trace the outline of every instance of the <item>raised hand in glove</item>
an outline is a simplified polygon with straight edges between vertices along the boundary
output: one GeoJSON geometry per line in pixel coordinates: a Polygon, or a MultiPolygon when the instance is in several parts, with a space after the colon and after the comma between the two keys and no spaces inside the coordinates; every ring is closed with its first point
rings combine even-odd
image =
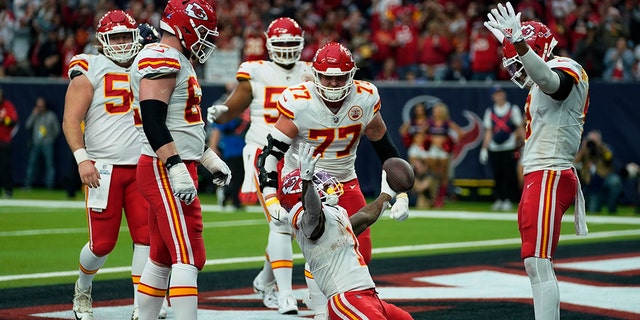
{"type": "Polygon", "coordinates": [[[512,43],[518,42],[524,39],[522,33],[520,19],[521,13],[516,14],[510,2],[506,2],[506,7],[499,3],[496,8],[492,9],[488,15],[489,21],[485,23],[499,31],[505,36],[503,37],[512,43]]]}
{"type": "Polygon", "coordinates": [[[320,154],[318,154],[314,157],[313,155],[314,149],[311,145],[307,143],[303,143],[300,147],[299,153],[300,173],[300,179],[308,181],[312,180],[314,174],[316,162],[319,160],[320,154]]]}
{"type": "Polygon", "coordinates": [[[213,183],[219,186],[224,186],[229,184],[231,180],[232,175],[230,170],[226,163],[211,149],[207,149],[203,154],[200,162],[209,172],[213,174],[213,183]]]}
{"type": "Polygon", "coordinates": [[[479,157],[479,161],[482,165],[486,165],[488,161],[488,152],[486,148],[482,148],[480,151],[479,157]]]}
{"type": "Polygon", "coordinates": [[[168,170],[169,178],[173,193],[177,197],[187,205],[191,204],[197,195],[197,190],[185,164],[181,162],[172,166],[168,170]]]}
{"type": "Polygon", "coordinates": [[[405,193],[399,193],[395,198],[395,202],[391,208],[390,214],[390,218],[400,221],[403,221],[407,219],[409,215],[409,204],[408,195],[405,193]]]}
{"type": "Polygon", "coordinates": [[[209,123],[214,123],[215,120],[229,109],[226,105],[218,105],[214,104],[207,109],[207,119],[209,123]]]}

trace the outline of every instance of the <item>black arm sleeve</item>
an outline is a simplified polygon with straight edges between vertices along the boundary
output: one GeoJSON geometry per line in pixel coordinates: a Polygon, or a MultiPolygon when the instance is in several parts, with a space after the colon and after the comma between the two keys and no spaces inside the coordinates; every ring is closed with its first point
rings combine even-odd
{"type": "Polygon", "coordinates": [[[399,153],[390,136],[387,130],[384,135],[380,140],[376,141],[371,141],[373,147],[380,160],[381,164],[385,162],[388,159],[394,157],[400,157],[399,153]]]}
{"type": "Polygon", "coordinates": [[[153,150],[156,151],[164,145],[173,141],[173,139],[166,125],[166,120],[168,109],[167,103],[157,100],[145,100],[140,102],[141,116],[143,124],[143,128],[146,136],[153,150]]]}
{"type": "Polygon", "coordinates": [[[556,100],[565,100],[571,92],[574,83],[574,79],[564,71],[555,68],[551,70],[558,74],[560,81],[560,85],[557,91],[549,96],[556,100]]]}

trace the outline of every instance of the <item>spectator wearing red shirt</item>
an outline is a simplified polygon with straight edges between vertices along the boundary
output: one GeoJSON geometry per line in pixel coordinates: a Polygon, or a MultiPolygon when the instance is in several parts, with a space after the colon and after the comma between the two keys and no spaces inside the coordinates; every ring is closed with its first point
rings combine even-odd
{"type": "Polygon", "coordinates": [[[4,197],[8,198],[12,198],[13,185],[11,163],[11,156],[12,152],[11,143],[15,127],[17,124],[19,119],[15,107],[11,101],[5,99],[3,91],[0,87],[0,190],[4,190],[4,197]]]}
{"type": "Polygon", "coordinates": [[[415,74],[419,74],[418,65],[418,33],[417,28],[412,19],[413,12],[411,8],[404,7],[396,11],[397,17],[397,22],[393,30],[394,43],[397,43],[394,54],[397,66],[397,71],[401,79],[405,79],[405,77],[408,72],[412,72],[415,74]]]}
{"type": "Polygon", "coordinates": [[[263,28],[261,24],[257,22],[253,22],[245,29],[244,36],[244,45],[242,53],[243,55],[243,61],[266,60],[267,56],[266,45],[266,40],[262,33],[263,28]]]}
{"type": "Polygon", "coordinates": [[[472,80],[487,81],[491,81],[496,79],[496,74],[501,61],[501,46],[492,34],[480,23],[474,23],[470,39],[470,56],[472,76],[472,80]]]}
{"type": "Polygon", "coordinates": [[[380,28],[375,28],[372,33],[372,39],[374,50],[372,57],[372,70],[373,74],[377,74],[382,70],[384,63],[387,58],[394,58],[394,52],[395,42],[393,34],[393,21],[385,17],[377,15],[373,15],[372,19],[379,19],[377,24],[380,28]]]}
{"type": "Polygon", "coordinates": [[[419,39],[419,43],[418,62],[423,75],[433,74],[433,80],[440,81],[444,79],[448,69],[448,59],[454,48],[450,40],[447,36],[442,22],[434,20],[428,23],[427,29],[419,39]]]}

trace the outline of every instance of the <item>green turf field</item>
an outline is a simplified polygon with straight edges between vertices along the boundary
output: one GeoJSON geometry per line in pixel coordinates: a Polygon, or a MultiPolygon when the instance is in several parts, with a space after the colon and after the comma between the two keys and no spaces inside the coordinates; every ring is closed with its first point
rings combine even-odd
{"type": "MultiPolygon", "coordinates": [[[[0,242],[3,246],[0,255],[0,288],[72,283],[76,279],[79,251],[87,240],[86,221],[82,201],[68,201],[63,191],[34,190],[30,191],[16,190],[12,200],[0,199],[0,242]],[[65,202],[40,202],[44,200],[60,200],[65,202]]],[[[388,218],[388,213],[372,227],[374,257],[395,257],[425,255],[447,252],[456,252],[519,247],[519,236],[514,213],[487,213],[490,203],[468,202],[448,202],[446,209],[435,211],[413,211],[410,220],[398,222],[388,218]]],[[[214,195],[200,194],[204,207],[204,232],[208,261],[203,271],[225,270],[261,267],[268,231],[263,215],[256,206],[240,213],[211,209],[216,202],[214,195]]],[[[597,215],[588,217],[590,236],[578,237],[574,235],[572,215],[567,215],[562,231],[561,243],[599,242],[623,239],[640,239],[640,217],[634,216],[631,208],[621,208],[621,212],[616,216],[597,215]]],[[[118,245],[97,277],[102,280],[128,278],[132,243],[123,222],[118,245]]],[[[304,263],[295,244],[296,264],[304,263]]]]}

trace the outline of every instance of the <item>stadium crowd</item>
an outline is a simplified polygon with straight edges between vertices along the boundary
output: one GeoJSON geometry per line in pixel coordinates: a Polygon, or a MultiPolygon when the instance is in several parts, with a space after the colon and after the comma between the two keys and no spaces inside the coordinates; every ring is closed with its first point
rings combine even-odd
{"type": "MultiPolygon", "coordinates": [[[[354,53],[360,71],[356,78],[371,80],[455,81],[508,79],[508,73],[502,67],[500,45],[482,24],[488,11],[499,1],[449,0],[356,0],[350,1],[328,0],[276,0],[266,1],[244,0],[218,0],[217,4],[220,48],[230,43],[243,52],[243,60],[266,59],[261,33],[275,17],[288,16],[297,20],[305,31],[305,46],[301,60],[310,61],[318,48],[328,42],[337,41],[347,45],[354,53]]],[[[166,0],[0,0],[0,76],[65,77],[70,59],[77,53],[94,51],[93,35],[96,17],[111,9],[124,9],[140,23],[149,23],[158,29],[161,11],[166,0]]],[[[640,81],[640,0],[522,0],[516,6],[516,10],[522,12],[522,20],[540,20],[550,27],[559,42],[555,49],[558,54],[571,57],[584,66],[590,78],[608,81],[640,81]]]]}

